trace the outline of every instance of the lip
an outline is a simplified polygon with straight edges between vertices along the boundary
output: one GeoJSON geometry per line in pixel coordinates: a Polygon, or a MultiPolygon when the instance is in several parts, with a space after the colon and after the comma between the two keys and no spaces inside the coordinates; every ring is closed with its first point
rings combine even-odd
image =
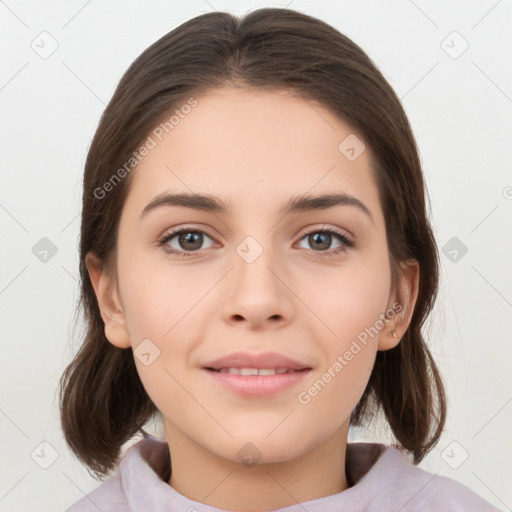
{"type": "Polygon", "coordinates": [[[273,396],[299,383],[311,373],[311,367],[282,354],[271,352],[257,354],[245,352],[235,352],[204,364],[202,370],[216,384],[229,391],[244,397],[257,398],[264,398],[273,396]],[[286,368],[295,372],[271,375],[239,375],[214,371],[229,367],[269,369],[274,368],[286,368]]]}
{"type": "Polygon", "coordinates": [[[246,352],[234,352],[232,353],[202,365],[205,369],[210,368],[218,370],[231,367],[244,368],[286,368],[292,370],[312,369],[308,365],[294,360],[285,355],[274,352],[269,352],[257,354],[246,352]]]}
{"type": "Polygon", "coordinates": [[[256,398],[266,398],[277,394],[301,382],[306,376],[310,375],[312,369],[299,370],[295,372],[271,375],[241,375],[226,373],[220,373],[216,371],[203,368],[202,371],[206,374],[219,386],[243,397],[256,398]]]}

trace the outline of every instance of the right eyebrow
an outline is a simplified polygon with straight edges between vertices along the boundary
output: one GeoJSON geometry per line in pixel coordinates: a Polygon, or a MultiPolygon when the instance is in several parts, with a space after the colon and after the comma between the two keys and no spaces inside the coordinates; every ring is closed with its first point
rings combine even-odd
{"type": "Polygon", "coordinates": [[[165,193],[161,193],[148,203],[141,213],[140,217],[141,221],[150,211],[163,206],[179,206],[211,212],[224,213],[230,213],[232,210],[231,203],[227,203],[216,197],[211,195],[207,195],[192,193],[179,193],[175,194],[165,193]]]}

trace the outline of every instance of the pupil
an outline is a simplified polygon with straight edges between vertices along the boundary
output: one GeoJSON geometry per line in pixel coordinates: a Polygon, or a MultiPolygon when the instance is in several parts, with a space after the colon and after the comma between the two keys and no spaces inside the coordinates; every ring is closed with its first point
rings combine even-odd
{"type": "Polygon", "coordinates": [[[312,243],[312,246],[316,246],[317,248],[324,249],[328,249],[330,244],[330,239],[331,235],[328,233],[316,233],[312,235],[310,235],[310,239],[314,240],[314,243],[312,243]]]}
{"type": "Polygon", "coordinates": [[[190,247],[189,245],[188,249],[190,249],[195,250],[200,248],[202,244],[202,235],[201,233],[193,232],[188,232],[180,235],[179,238],[180,245],[183,246],[183,244],[190,243],[194,244],[193,243],[195,240],[195,246],[190,247]]]}

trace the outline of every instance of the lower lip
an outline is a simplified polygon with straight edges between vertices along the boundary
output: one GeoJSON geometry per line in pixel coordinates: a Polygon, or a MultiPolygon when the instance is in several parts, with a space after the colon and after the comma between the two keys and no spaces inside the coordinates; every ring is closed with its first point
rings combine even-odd
{"type": "Polygon", "coordinates": [[[228,373],[224,373],[203,369],[203,371],[210,375],[213,379],[225,388],[242,396],[257,398],[265,398],[274,395],[303,381],[310,373],[311,369],[289,373],[270,375],[250,375],[246,376],[228,373]]]}

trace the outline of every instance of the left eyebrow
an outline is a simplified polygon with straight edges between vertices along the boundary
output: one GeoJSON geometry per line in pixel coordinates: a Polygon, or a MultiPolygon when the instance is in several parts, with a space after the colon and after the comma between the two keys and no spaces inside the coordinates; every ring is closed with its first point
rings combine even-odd
{"type": "Polygon", "coordinates": [[[304,194],[291,198],[280,210],[281,215],[286,215],[292,213],[300,213],[308,211],[327,209],[336,206],[351,206],[366,214],[373,223],[374,221],[369,209],[358,199],[351,195],[344,193],[334,193],[319,195],[304,194]]]}
{"type": "MultiPolygon", "coordinates": [[[[334,193],[319,195],[304,194],[290,198],[288,202],[283,205],[279,211],[280,215],[284,216],[288,214],[327,209],[336,206],[351,206],[366,214],[373,223],[374,221],[369,209],[359,200],[353,196],[345,193],[334,193]]],[[[140,220],[151,211],[162,206],[180,206],[209,212],[222,213],[232,213],[232,203],[223,201],[216,196],[192,193],[179,193],[175,194],[163,193],[154,198],[141,212],[140,220]]]]}

